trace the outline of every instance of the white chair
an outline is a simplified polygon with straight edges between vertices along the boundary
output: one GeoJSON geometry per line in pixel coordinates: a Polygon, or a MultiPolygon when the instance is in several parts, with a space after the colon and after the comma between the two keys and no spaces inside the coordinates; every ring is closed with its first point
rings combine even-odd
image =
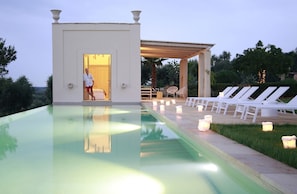
{"type": "Polygon", "coordinates": [[[295,114],[295,110],[297,110],[297,94],[295,97],[291,99],[288,103],[279,102],[263,104],[250,105],[248,106],[246,112],[244,120],[245,119],[246,119],[248,115],[253,115],[253,119],[252,122],[255,123],[259,112],[259,110],[264,110],[262,109],[269,110],[273,110],[287,112],[285,111],[290,111],[294,114],[295,114]],[[253,112],[250,110],[254,110],[253,112]]]}
{"type": "Polygon", "coordinates": [[[176,93],[177,98],[178,97],[185,98],[186,94],[186,87],[184,87],[180,88],[176,93]]]}
{"type": "Polygon", "coordinates": [[[177,90],[178,92],[178,87],[174,86],[170,86],[166,91],[167,91],[167,97],[169,97],[169,95],[172,95],[175,99],[176,95],[177,90]]]}

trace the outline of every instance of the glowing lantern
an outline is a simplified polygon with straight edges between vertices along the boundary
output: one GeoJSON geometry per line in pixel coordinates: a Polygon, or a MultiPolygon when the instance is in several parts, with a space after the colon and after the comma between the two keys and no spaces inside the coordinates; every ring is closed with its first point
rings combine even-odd
{"type": "Polygon", "coordinates": [[[153,106],[157,106],[157,101],[153,101],[153,106]]]}
{"type": "Polygon", "coordinates": [[[212,115],[205,115],[204,118],[206,120],[210,123],[212,123],[212,115]]]}
{"type": "Polygon", "coordinates": [[[182,106],[180,105],[178,106],[176,106],[176,113],[181,114],[182,112],[182,106]]]}
{"type": "Polygon", "coordinates": [[[199,131],[205,131],[209,130],[210,126],[210,122],[204,119],[199,119],[198,128],[199,131]]]}
{"type": "Polygon", "coordinates": [[[283,144],[283,146],[285,149],[290,148],[296,148],[296,136],[294,135],[290,136],[282,136],[282,139],[281,137],[283,144]]]}
{"type": "Polygon", "coordinates": [[[219,97],[224,97],[224,92],[219,92],[219,97]]]}
{"type": "Polygon", "coordinates": [[[175,99],[173,99],[171,100],[172,104],[176,104],[176,103],[175,99]]]}
{"type": "Polygon", "coordinates": [[[272,131],[273,129],[273,123],[271,122],[262,122],[262,130],[265,131],[272,131]]]}
{"type": "Polygon", "coordinates": [[[202,112],[203,110],[203,106],[202,105],[198,105],[197,108],[198,108],[198,112],[202,112]]]}
{"type": "Polygon", "coordinates": [[[169,106],[170,105],[170,101],[166,101],[166,106],[169,106]]]}
{"type": "Polygon", "coordinates": [[[160,100],[160,103],[163,104],[164,104],[164,100],[160,100]]]}
{"type": "Polygon", "coordinates": [[[160,106],[160,111],[163,112],[165,111],[165,107],[162,103],[160,106]]]}

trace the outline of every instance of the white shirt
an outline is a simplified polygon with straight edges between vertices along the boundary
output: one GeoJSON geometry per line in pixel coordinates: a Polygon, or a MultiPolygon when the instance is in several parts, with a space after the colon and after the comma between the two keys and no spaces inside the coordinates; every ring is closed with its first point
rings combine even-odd
{"type": "Polygon", "coordinates": [[[93,77],[89,72],[88,76],[85,72],[84,76],[85,86],[88,87],[93,86],[93,77]]]}

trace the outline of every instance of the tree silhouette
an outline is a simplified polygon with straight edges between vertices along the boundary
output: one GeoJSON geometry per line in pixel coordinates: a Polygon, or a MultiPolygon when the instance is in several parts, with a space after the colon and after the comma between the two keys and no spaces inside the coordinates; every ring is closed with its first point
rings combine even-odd
{"type": "Polygon", "coordinates": [[[162,62],[167,59],[157,58],[143,58],[145,59],[141,62],[145,65],[147,65],[151,66],[152,73],[151,76],[152,74],[151,80],[153,89],[154,88],[156,88],[157,78],[156,68],[157,66],[161,66],[163,65],[162,62]]]}
{"type": "Polygon", "coordinates": [[[7,65],[11,62],[15,60],[16,60],[16,52],[13,46],[7,46],[5,45],[6,41],[4,39],[0,38],[0,77],[2,77],[2,79],[4,75],[8,74],[7,65]]]}

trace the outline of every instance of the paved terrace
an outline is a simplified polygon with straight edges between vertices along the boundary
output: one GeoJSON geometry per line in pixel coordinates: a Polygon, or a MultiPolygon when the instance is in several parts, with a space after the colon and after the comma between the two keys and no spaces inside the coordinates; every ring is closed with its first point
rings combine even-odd
{"type": "MultiPolygon", "coordinates": [[[[240,144],[211,131],[201,132],[197,130],[198,121],[206,115],[211,114],[213,118],[213,123],[230,124],[251,124],[253,119],[242,120],[238,117],[234,118],[232,109],[231,108],[227,115],[219,114],[209,111],[198,112],[197,108],[185,106],[185,100],[177,100],[175,105],[165,106],[165,111],[161,113],[159,107],[159,102],[157,108],[153,108],[152,101],[142,101],[143,105],[168,119],[173,122],[179,127],[180,131],[192,140],[206,145],[220,156],[243,170],[247,173],[250,173],[258,177],[265,182],[272,185],[281,191],[281,193],[293,194],[297,194],[296,183],[297,185],[297,169],[293,168],[240,144]],[[183,113],[178,115],[176,113],[176,105],[182,105],[183,107],[183,113]]],[[[283,115],[273,118],[261,118],[257,119],[256,124],[261,124],[262,121],[270,121],[281,124],[288,123],[297,125],[297,116],[290,114],[281,114],[283,115]]]]}

